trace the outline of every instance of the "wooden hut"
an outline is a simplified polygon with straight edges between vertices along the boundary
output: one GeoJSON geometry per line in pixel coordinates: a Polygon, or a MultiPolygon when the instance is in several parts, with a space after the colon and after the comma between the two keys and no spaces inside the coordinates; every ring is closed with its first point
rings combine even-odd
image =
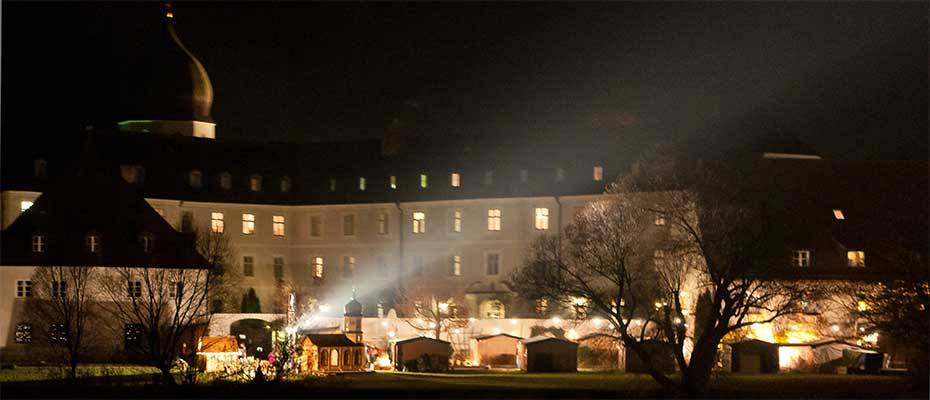
{"type": "Polygon", "coordinates": [[[732,372],[747,373],[777,373],[779,370],[779,345],[755,339],[742,341],[729,344],[732,350],[731,355],[731,360],[732,372]]]}
{"type": "Polygon", "coordinates": [[[395,368],[402,371],[439,372],[444,372],[449,370],[449,359],[452,355],[454,351],[450,342],[427,337],[415,337],[395,342],[392,347],[393,351],[395,368]]]}
{"type": "Polygon", "coordinates": [[[598,333],[593,333],[579,339],[578,342],[579,347],[578,354],[578,366],[583,369],[606,370],[614,370],[621,369],[623,365],[622,354],[618,339],[606,334],[598,333]]]}
{"type": "Polygon", "coordinates": [[[305,371],[312,372],[339,372],[364,371],[368,366],[365,344],[352,342],[345,334],[305,334],[301,344],[303,352],[303,361],[302,365],[305,371]]]}
{"type": "Polygon", "coordinates": [[[577,362],[578,344],[567,340],[544,336],[538,336],[532,338],[524,339],[519,342],[517,359],[519,368],[526,372],[577,372],[577,362]]]}
{"type": "Polygon", "coordinates": [[[475,336],[472,340],[472,358],[477,365],[495,367],[515,367],[518,342],[523,338],[512,335],[501,333],[502,334],[475,336]]]}
{"type": "Polygon", "coordinates": [[[240,357],[240,353],[237,340],[234,336],[204,336],[199,340],[197,353],[197,366],[201,371],[208,372],[212,372],[222,370],[226,364],[235,361],[240,357]]]}

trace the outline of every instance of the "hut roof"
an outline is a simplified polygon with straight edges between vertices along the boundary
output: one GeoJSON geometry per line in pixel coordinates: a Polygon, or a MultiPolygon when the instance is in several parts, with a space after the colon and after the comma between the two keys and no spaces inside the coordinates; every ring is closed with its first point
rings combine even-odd
{"type": "Polygon", "coordinates": [[[500,336],[509,337],[518,340],[522,340],[523,338],[513,335],[505,333],[501,333],[497,334],[481,335],[473,337],[475,340],[480,341],[497,337],[502,337],[500,336]]]}
{"type": "Polygon", "coordinates": [[[200,348],[198,353],[235,353],[239,351],[237,340],[234,336],[206,336],[200,339],[200,348]]]}
{"type": "Polygon", "coordinates": [[[313,344],[319,347],[363,347],[364,344],[354,342],[343,334],[308,334],[304,336],[309,339],[313,344]]]}

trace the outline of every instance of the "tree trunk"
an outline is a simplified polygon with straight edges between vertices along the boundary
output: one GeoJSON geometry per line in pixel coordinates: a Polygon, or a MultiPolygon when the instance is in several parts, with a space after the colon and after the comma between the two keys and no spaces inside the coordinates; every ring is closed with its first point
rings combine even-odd
{"type": "Polygon", "coordinates": [[[174,377],[170,372],[173,366],[173,365],[169,364],[167,365],[163,365],[157,366],[161,372],[161,383],[172,386],[176,384],[174,377]]]}
{"type": "Polygon", "coordinates": [[[687,370],[682,373],[682,386],[687,395],[692,396],[696,396],[703,395],[707,389],[712,371],[716,363],[717,353],[717,342],[710,340],[699,340],[693,349],[687,370]]]}
{"type": "Polygon", "coordinates": [[[69,378],[72,380],[76,380],[76,372],[78,364],[77,361],[76,357],[72,357],[70,361],[70,365],[69,378]]]}

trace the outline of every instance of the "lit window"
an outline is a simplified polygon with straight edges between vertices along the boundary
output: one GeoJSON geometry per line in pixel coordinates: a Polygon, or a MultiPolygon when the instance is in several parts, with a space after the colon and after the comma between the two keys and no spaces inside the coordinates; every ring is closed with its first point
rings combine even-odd
{"type": "Polygon", "coordinates": [[[485,172],[484,179],[484,184],[487,185],[492,185],[493,183],[493,171],[490,171],[490,170],[485,172]]]}
{"type": "Polygon", "coordinates": [[[127,284],[128,284],[127,288],[128,290],[127,295],[131,298],[140,298],[142,295],[142,288],[141,281],[128,281],[127,284]]]}
{"type": "Polygon", "coordinates": [[[488,209],[487,216],[488,214],[488,231],[501,231],[501,209],[488,209]]]}
{"type": "Polygon", "coordinates": [[[313,256],[312,259],[312,273],[315,278],[323,278],[323,270],[324,268],[323,257],[319,256],[313,256]]]}
{"type": "Polygon", "coordinates": [[[359,177],[358,185],[360,191],[365,191],[366,189],[366,178],[362,177],[359,177]]]}
{"type": "Polygon", "coordinates": [[[215,233],[224,233],[225,227],[224,218],[224,214],[220,212],[211,212],[211,231],[215,233]]]}
{"type": "Polygon", "coordinates": [[[132,184],[138,183],[144,181],[144,167],[137,165],[128,165],[124,164],[120,165],[120,169],[121,175],[126,182],[132,184]]]}
{"type": "Polygon", "coordinates": [[[343,216],[343,232],[344,236],[355,236],[355,214],[348,214],[343,216]]]}
{"type": "Polygon", "coordinates": [[[378,233],[381,235],[385,235],[389,233],[388,214],[383,212],[378,214],[378,233]]]}
{"type": "Polygon", "coordinates": [[[490,300],[482,302],[479,306],[479,314],[482,318],[495,319],[501,319],[505,318],[505,306],[501,301],[497,300],[490,300]]]}
{"type": "Polygon", "coordinates": [[[219,183],[221,188],[225,190],[227,190],[231,189],[232,185],[232,178],[231,174],[227,172],[224,172],[219,175],[219,183]]]}
{"type": "Polygon", "coordinates": [[[425,212],[413,212],[413,233],[425,233],[425,212]]]}
{"type": "Polygon", "coordinates": [[[454,187],[460,187],[461,184],[460,179],[460,174],[458,173],[452,173],[451,176],[451,186],[454,187]]]}
{"type": "Polygon", "coordinates": [[[273,259],[273,273],[276,280],[283,280],[284,276],[284,271],[285,261],[284,257],[276,256],[273,259]]]}
{"type": "Polygon", "coordinates": [[[21,213],[27,210],[32,207],[34,203],[31,201],[21,201],[20,204],[21,213]]]}
{"type": "Polygon", "coordinates": [[[453,255],[452,258],[449,272],[450,276],[461,276],[461,263],[462,259],[460,255],[453,255]]]}
{"type": "Polygon", "coordinates": [[[20,323],[16,325],[15,340],[16,343],[25,344],[32,344],[32,323],[20,323]]]}
{"type": "Polygon", "coordinates": [[[792,265],[798,267],[810,267],[810,250],[794,250],[792,258],[792,265]]]}
{"type": "Polygon", "coordinates": [[[462,230],[462,210],[454,210],[452,213],[452,220],[451,229],[453,233],[460,233],[462,230]]]}
{"type": "Polygon", "coordinates": [[[32,235],[32,251],[35,253],[44,253],[46,249],[46,237],[43,235],[32,235]]]}
{"type": "Polygon", "coordinates": [[[254,276],[254,258],[251,256],[243,256],[243,275],[249,277],[254,276]]]}
{"type": "Polygon", "coordinates": [[[423,275],[424,270],[424,266],[423,257],[420,255],[415,255],[413,258],[413,274],[418,276],[423,275]]]}
{"type": "Polygon", "coordinates": [[[556,182],[563,182],[565,178],[565,172],[563,168],[556,168],[555,171],[555,178],[556,182]]]}
{"type": "Polygon", "coordinates": [[[262,190],[262,176],[257,174],[250,175],[249,184],[250,191],[257,192],[262,190]]]}
{"type": "Polygon", "coordinates": [[[141,233],[139,239],[140,243],[142,247],[143,252],[150,253],[154,247],[154,236],[150,233],[141,233]]]}
{"type": "Polygon", "coordinates": [[[255,214],[242,214],[242,233],[248,235],[252,235],[255,231],[255,214]]]}
{"type": "Polygon", "coordinates": [[[865,267],[865,255],[864,251],[848,251],[847,256],[848,266],[853,267],[865,267]]]}
{"type": "Polygon", "coordinates": [[[659,226],[665,226],[667,222],[665,218],[666,217],[659,215],[661,216],[656,216],[655,220],[654,221],[654,225],[659,226]]]}
{"type": "Polygon", "coordinates": [[[16,297],[32,297],[32,284],[30,280],[16,280],[16,297]]]}
{"type": "Polygon", "coordinates": [[[52,281],[51,284],[51,293],[50,293],[52,297],[65,297],[67,293],[67,287],[66,282],[62,281],[52,281]]]}
{"type": "Polygon", "coordinates": [[[331,192],[335,192],[336,190],[337,183],[336,179],[330,179],[329,184],[329,189],[331,192]]]}
{"type": "Polygon", "coordinates": [[[89,234],[91,235],[87,235],[86,240],[87,248],[89,252],[95,254],[99,252],[101,244],[101,239],[99,235],[93,234],[89,234]]]}
{"type": "Polygon", "coordinates": [[[355,265],[355,257],[351,256],[343,256],[343,263],[342,278],[349,278],[353,277],[354,273],[355,265]]]}
{"type": "Polygon", "coordinates": [[[526,183],[528,180],[528,170],[526,169],[521,169],[520,172],[520,179],[521,183],[526,183]]]}
{"type": "Polygon", "coordinates": [[[844,220],[845,218],[843,211],[840,209],[834,209],[833,212],[835,219],[840,220],[844,220]]]}
{"type": "Polygon", "coordinates": [[[397,178],[395,175],[391,175],[389,178],[389,184],[391,189],[393,190],[397,189],[397,178]]]}
{"type": "Polygon", "coordinates": [[[427,188],[428,184],[428,176],[425,174],[420,174],[420,184],[421,188],[427,188]]]}
{"type": "Polygon", "coordinates": [[[323,231],[322,222],[322,216],[318,215],[311,215],[310,218],[310,237],[318,238],[322,236],[322,229],[323,231]]]}
{"type": "Polygon", "coordinates": [[[496,253],[488,253],[486,256],[486,274],[490,276],[497,275],[499,274],[500,258],[500,254],[496,253]]]}
{"type": "Polygon", "coordinates": [[[535,228],[538,230],[547,230],[549,226],[549,212],[548,208],[535,208],[535,228]]]}
{"type": "Polygon", "coordinates": [[[603,179],[603,167],[601,166],[597,166],[593,167],[593,180],[596,181],[602,181],[603,179]]]}
{"type": "Polygon", "coordinates": [[[202,188],[202,173],[198,170],[192,170],[189,174],[189,185],[194,188],[202,188]]]}
{"type": "Polygon", "coordinates": [[[548,310],[548,300],[544,298],[541,298],[536,300],[535,309],[537,316],[545,316],[548,310]]]}
{"type": "Polygon", "coordinates": [[[285,236],[285,216],[275,215],[273,218],[273,236],[285,236]]]}

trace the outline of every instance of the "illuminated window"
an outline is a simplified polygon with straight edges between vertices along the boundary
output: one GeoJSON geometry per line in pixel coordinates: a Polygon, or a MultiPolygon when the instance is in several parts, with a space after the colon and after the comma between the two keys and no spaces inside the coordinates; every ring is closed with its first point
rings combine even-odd
{"type": "Polygon", "coordinates": [[[87,249],[91,253],[95,254],[100,251],[101,243],[101,239],[99,235],[95,234],[89,234],[86,238],[87,249]]]}
{"type": "Polygon", "coordinates": [[[555,178],[556,182],[563,182],[565,178],[565,172],[563,168],[556,168],[555,171],[555,178]]]}
{"type": "Polygon", "coordinates": [[[593,180],[596,181],[602,181],[603,179],[603,167],[601,166],[597,166],[593,167],[593,180]]]}
{"type": "Polygon", "coordinates": [[[343,216],[343,232],[344,236],[355,236],[355,214],[348,214],[343,216]]]}
{"type": "Polygon", "coordinates": [[[181,223],[180,230],[183,232],[193,232],[193,221],[194,217],[192,211],[181,211],[181,223]]]}
{"type": "Polygon", "coordinates": [[[254,192],[257,192],[262,190],[262,176],[257,174],[254,174],[250,176],[249,183],[249,189],[254,192]]]}
{"type": "Polygon", "coordinates": [[[144,253],[149,253],[153,250],[154,246],[154,236],[150,233],[142,233],[139,237],[139,241],[141,245],[144,253]]]}
{"type": "Polygon", "coordinates": [[[136,165],[130,165],[124,164],[120,166],[120,170],[122,178],[128,183],[134,184],[135,183],[139,183],[143,181],[145,174],[145,170],[142,166],[136,165]]]}
{"type": "Polygon", "coordinates": [[[141,281],[127,281],[127,290],[128,288],[127,294],[129,298],[140,298],[142,295],[142,288],[141,281]]]}
{"type": "Polygon", "coordinates": [[[391,175],[389,178],[389,185],[392,190],[398,189],[397,188],[397,178],[395,175],[391,175]]]}
{"type": "Polygon", "coordinates": [[[413,233],[419,234],[425,232],[425,212],[413,212],[413,233]]]}
{"type": "Polygon", "coordinates": [[[501,231],[501,209],[488,209],[487,215],[488,217],[488,231],[501,231]]]}
{"type": "Polygon", "coordinates": [[[454,187],[460,187],[461,184],[460,179],[460,174],[458,173],[452,173],[451,176],[451,186],[454,187]]]}
{"type": "Polygon", "coordinates": [[[428,184],[428,176],[425,174],[420,174],[420,184],[421,188],[427,188],[428,184]]]}
{"type": "Polygon", "coordinates": [[[67,293],[67,282],[61,281],[51,281],[51,291],[50,295],[53,297],[65,297],[67,293]]]}
{"type": "Polygon", "coordinates": [[[189,185],[194,188],[202,188],[202,173],[198,170],[192,170],[189,174],[189,185]]]}
{"type": "Polygon", "coordinates": [[[311,215],[310,218],[310,236],[316,238],[322,237],[323,227],[322,216],[318,215],[311,215]]]}
{"type": "Polygon", "coordinates": [[[337,183],[336,179],[330,179],[329,184],[329,189],[331,192],[335,192],[336,191],[337,183]]]}
{"type": "Polygon", "coordinates": [[[659,215],[661,216],[656,216],[654,220],[654,225],[659,226],[665,226],[667,222],[665,218],[666,217],[659,215]]]}
{"type": "Polygon", "coordinates": [[[526,169],[521,169],[520,172],[520,179],[521,183],[526,183],[528,180],[528,170],[526,169]]]}
{"type": "Polygon", "coordinates": [[[220,212],[211,212],[211,231],[215,233],[224,233],[225,227],[224,218],[224,214],[220,212]]]}
{"type": "Polygon", "coordinates": [[[16,280],[16,297],[22,298],[25,297],[32,297],[32,284],[30,280],[16,280]]]}
{"type": "Polygon", "coordinates": [[[451,261],[450,269],[449,274],[451,276],[461,276],[461,263],[462,259],[460,255],[453,255],[451,261]]]}
{"type": "Polygon", "coordinates": [[[274,215],[273,218],[273,235],[276,236],[281,236],[281,237],[285,236],[285,217],[280,215],[274,215]]]}
{"type": "Polygon", "coordinates": [[[339,365],[339,355],[337,349],[332,349],[330,355],[330,366],[334,366],[334,367],[339,365]]]}
{"type": "Polygon", "coordinates": [[[548,300],[544,298],[540,298],[542,299],[537,299],[535,303],[535,311],[538,317],[539,316],[545,316],[548,310],[548,300]]]}
{"type": "Polygon", "coordinates": [[[454,233],[460,233],[462,230],[462,210],[453,210],[452,215],[451,231],[454,233]]]}
{"type": "Polygon", "coordinates": [[[486,274],[490,276],[499,275],[500,259],[500,253],[488,253],[486,256],[486,274]]]}
{"type": "Polygon", "coordinates": [[[840,209],[834,209],[833,212],[835,219],[840,220],[844,220],[845,218],[843,211],[840,209]]]}
{"type": "Polygon", "coordinates": [[[483,302],[479,306],[479,313],[480,317],[484,318],[493,319],[501,319],[505,318],[505,306],[501,301],[497,300],[488,300],[483,302]]]}
{"type": "Polygon", "coordinates": [[[291,191],[292,187],[292,182],[290,178],[288,177],[282,177],[280,181],[280,191],[283,193],[287,193],[291,191]]]}
{"type": "Polygon", "coordinates": [[[34,203],[31,201],[25,201],[25,200],[20,202],[20,208],[23,213],[25,211],[32,207],[34,203]]]}
{"type": "Polygon", "coordinates": [[[44,253],[46,249],[47,241],[45,235],[32,235],[32,252],[37,253],[44,253]]]}
{"type": "Polygon", "coordinates": [[[535,208],[535,228],[538,230],[547,230],[549,226],[549,212],[548,208],[535,208]]]}
{"type": "Polygon", "coordinates": [[[248,235],[254,234],[255,230],[255,215],[251,214],[243,213],[242,216],[242,233],[248,235]]]}
{"type": "Polygon", "coordinates": [[[366,178],[362,177],[359,177],[358,185],[360,191],[365,191],[366,189],[366,178]]]}
{"type": "Polygon", "coordinates": [[[487,185],[492,185],[493,183],[493,171],[489,170],[485,172],[484,177],[484,184],[487,185]]]}
{"type": "Polygon", "coordinates": [[[220,173],[219,178],[218,177],[220,187],[225,190],[228,190],[232,188],[232,178],[231,174],[227,172],[222,172],[224,173],[220,173]]]}
{"type": "Polygon", "coordinates": [[[273,273],[276,280],[283,280],[284,276],[284,271],[285,261],[284,257],[279,256],[275,256],[273,259],[273,273]]]}
{"type": "Polygon", "coordinates": [[[311,258],[312,262],[312,266],[311,267],[313,276],[316,278],[323,278],[323,274],[324,266],[323,257],[319,256],[315,256],[311,258]]]}
{"type": "Polygon", "coordinates": [[[847,262],[848,266],[853,267],[865,267],[865,255],[864,251],[860,251],[856,250],[857,251],[847,251],[847,262]]]}
{"type": "Polygon", "coordinates": [[[251,256],[243,256],[243,275],[249,277],[254,276],[254,258],[251,256]]]}
{"type": "Polygon", "coordinates": [[[16,343],[25,344],[32,344],[32,323],[20,323],[16,325],[15,340],[16,343]]]}
{"type": "Polygon", "coordinates": [[[792,265],[798,267],[810,267],[810,250],[794,250],[792,257],[792,265]]]}
{"type": "Polygon", "coordinates": [[[423,257],[420,255],[416,255],[414,256],[413,257],[413,274],[418,276],[423,275],[424,269],[424,264],[423,257]]]}
{"type": "Polygon", "coordinates": [[[47,175],[47,162],[43,159],[35,159],[34,162],[34,177],[38,179],[46,179],[47,175]]]}
{"type": "Polygon", "coordinates": [[[355,268],[355,257],[351,256],[343,256],[343,261],[342,278],[349,278],[353,277],[355,268]]]}
{"type": "Polygon", "coordinates": [[[388,213],[383,212],[378,214],[378,233],[381,235],[385,235],[389,233],[388,213]]]}

